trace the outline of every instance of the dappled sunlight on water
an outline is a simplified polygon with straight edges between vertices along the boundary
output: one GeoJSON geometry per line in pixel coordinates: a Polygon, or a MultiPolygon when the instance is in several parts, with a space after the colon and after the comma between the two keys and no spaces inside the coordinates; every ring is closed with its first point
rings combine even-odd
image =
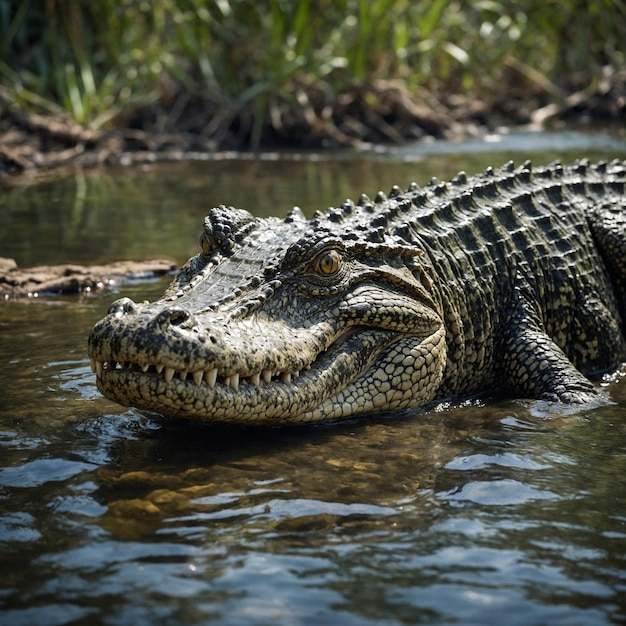
{"type": "MultiPolygon", "coordinates": [[[[192,423],[122,408],[100,397],[85,354],[86,334],[117,296],[154,299],[165,287],[165,281],[117,288],[117,292],[37,301],[0,303],[0,545],[0,622],[10,624],[327,624],[461,623],[466,624],[619,624],[626,620],[626,368],[602,382],[611,401],[565,411],[559,405],[489,398],[445,404],[416,412],[292,428],[230,428],[192,423]]],[[[176,197],[190,224],[201,223],[201,201],[211,190],[200,185],[201,169],[193,166],[193,210],[189,211],[181,186],[173,187],[168,202],[176,197]]],[[[102,253],[89,223],[104,224],[87,203],[81,210],[85,259],[120,252],[115,246],[102,253]]],[[[157,247],[150,247],[151,226],[145,240],[132,249],[139,255],[168,256],[166,232],[157,247]]],[[[176,232],[172,256],[195,253],[195,234],[176,232]]],[[[28,247],[52,237],[46,223],[69,223],[48,215],[28,247]]],[[[140,213],[156,201],[147,191],[134,191],[140,213]]],[[[78,242],[65,242],[56,250],[63,261],[78,242]]],[[[124,193],[133,188],[133,171],[124,171],[124,193]]],[[[114,189],[115,172],[103,174],[108,190],[114,189]]],[[[54,195],[54,183],[45,184],[45,193],[54,195]]],[[[346,180],[360,177],[358,170],[345,174],[346,180]]],[[[236,188],[239,178],[219,183],[236,188]]],[[[333,170],[317,177],[332,180],[333,170]]],[[[218,168],[222,177],[236,174],[218,168]]]]}

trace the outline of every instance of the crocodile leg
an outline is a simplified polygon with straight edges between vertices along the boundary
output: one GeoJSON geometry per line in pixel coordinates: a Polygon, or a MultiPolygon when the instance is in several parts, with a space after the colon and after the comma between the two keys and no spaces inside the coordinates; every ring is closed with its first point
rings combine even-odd
{"type": "Polygon", "coordinates": [[[496,362],[500,364],[502,381],[522,397],[571,403],[588,402],[596,395],[593,384],[576,368],[563,351],[546,332],[535,304],[536,300],[530,296],[528,283],[518,274],[513,294],[508,322],[501,333],[497,346],[496,362]]]}

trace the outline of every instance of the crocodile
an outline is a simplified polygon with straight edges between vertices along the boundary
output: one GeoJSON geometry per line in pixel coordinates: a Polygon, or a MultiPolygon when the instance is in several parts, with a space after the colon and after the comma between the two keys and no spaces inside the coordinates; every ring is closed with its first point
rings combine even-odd
{"type": "Polygon", "coordinates": [[[581,159],[567,166],[556,162],[542,167],[509,163],[469,177],[462,171],[448,183],[433,179],[422,188],[413,182],[403,191],[397,185],[371,199],[365,194],[307,219],[296,206],[283,218],[257,218],[245,210],[222,205],[212,209],[204,221],[200,252],[182,267],[162,297],[153,303],[136,303],[126,297],[116,301],[88,337],[88,352],[99,390],[110,399],[138,409],[198,420],[274,424],[300,423],[421,407],[450,397],[468,397],[494,390],[516,397],[568,403],[590,402],[600,394],[592,379],[619,367],[626,359],[626,161],[591,163],[581,159]]]}

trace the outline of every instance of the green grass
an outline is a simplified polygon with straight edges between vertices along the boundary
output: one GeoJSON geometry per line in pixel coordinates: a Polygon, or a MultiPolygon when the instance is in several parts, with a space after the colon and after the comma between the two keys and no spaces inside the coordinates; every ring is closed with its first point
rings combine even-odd
{"type": "Polygon", "coordinates": [[[96,129],[136,124],[141,117],[151,130],[188,130],[219,139],[227,132],[238,134],[240,141],[256,147],[270,136],[315,136],[316,128],[362,111],[356,123],[393,121],[385,88],[392,84],[418,105],[430,94],[436,98],[459,94],[488,101],[501,98],[512,85],[521,83],[555,101],[575,89],[597,84],[602,64],[625,65],[626,7],[623,0],[481,0],[469,3],[458,0],[165,0],[150,2],[146,0],[0,0],[0,79],[6,95],[22,110],[52,113],[64,112],[79,123],[96,129]]]}

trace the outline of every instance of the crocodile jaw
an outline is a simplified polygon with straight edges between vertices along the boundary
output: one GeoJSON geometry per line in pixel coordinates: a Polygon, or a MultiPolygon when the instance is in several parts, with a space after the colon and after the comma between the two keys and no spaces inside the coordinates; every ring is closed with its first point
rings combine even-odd
{"type": "Polygon", "coordinates": [[[270,377],[267,372],[246,377],[196,374],[170,368],[141,367],[129,362],[100,361],[92,358],[98,389],[108,398],[126,406],[204,421],[225,421],[233,423],[304,423],[385,409],[392,410],[422,405],[432,399],[441,380],[445,361],[445,332],[442,327],[431,335],[422,338],[379,329],[359,328],[345,334],[315,359],[308,369],[298,372],[284,372],[270,377]]]}

